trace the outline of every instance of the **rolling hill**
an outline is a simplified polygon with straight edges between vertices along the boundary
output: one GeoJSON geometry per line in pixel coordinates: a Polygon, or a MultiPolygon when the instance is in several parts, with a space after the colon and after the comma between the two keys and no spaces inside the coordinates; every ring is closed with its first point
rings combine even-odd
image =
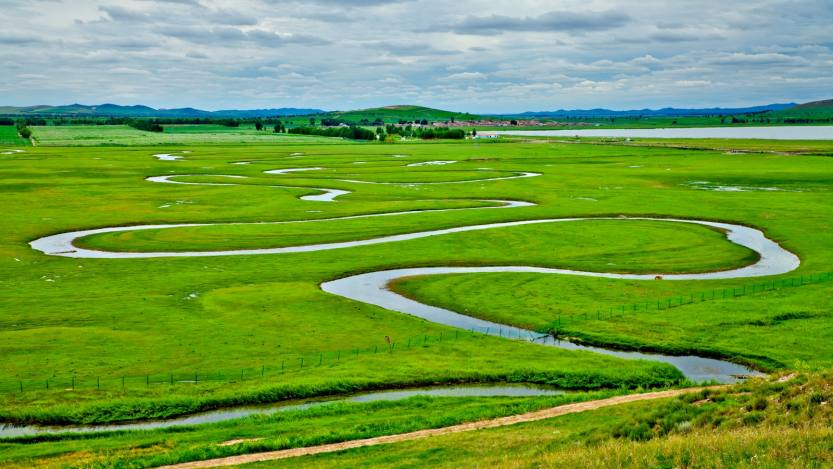
{"type": "Polygon", "coordinates": [[[343,120],[349,122],[360,122],[363,118],[372,122],[378,118],[387,123],[394,123],[400,120],[411,121],[417,120],[440,121],[446,121],[451,119],[452,117],[457,120],[466,120],[479,117],[469,113],[462,113],[431,108],[427,107],[412,105],[393,105],[383,107],[349,111],[337,111],[326,113],[322,116],[343,120]]]}
{"type": "Polygon", "coordinates": [[[192,108],[158,109],[142,105],[125,106],[107,103],[99,105],[88,105],[76,104],[56,106],[42,105],[22,107],[0,106],[0,114],[5,115],[36,116],[96,117],[158,117],[181,118],[243,118],[306,115],[325,113],[319,109],[285,108],[245,110],[230,110],[208,111],[192,108]]]}
{"type": "Polygon", "coordinates": [[[826,109],[830,110],[833,109],[833,99],[829,99],[827,100],[823,100],[811,102],[806,103],[798,105],[792,108],[792,110],[803,110],[826,109]]]}

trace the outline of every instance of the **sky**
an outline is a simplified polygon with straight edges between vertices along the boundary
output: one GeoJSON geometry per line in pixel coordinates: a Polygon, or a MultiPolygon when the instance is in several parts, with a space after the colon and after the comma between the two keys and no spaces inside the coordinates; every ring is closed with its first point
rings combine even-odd
{"type": "Polygon", "coordinates": [[[508,1],[382,0],[114,0],[101,2],[82,0],[0,0],[0,105],[17,105],[87,103],[143,104],[161,108],[194,107],[209,110],[296,107],[344,110],[396,104],[416,104],[467,112],[513,112],[584,108],[726,107],[833,99],[833,0],[639,0],[514,0],[508,1]]]}

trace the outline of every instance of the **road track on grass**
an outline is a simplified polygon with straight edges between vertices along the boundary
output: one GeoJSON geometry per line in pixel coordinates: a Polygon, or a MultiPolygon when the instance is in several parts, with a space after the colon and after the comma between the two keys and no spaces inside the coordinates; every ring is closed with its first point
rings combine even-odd
{"type": "Polygon", "coordinates": [[[457,433],[494,428],[542,420],[634,402],[675,397],[708,389],[717,389],[723,386],[713,386],[670,390],[618,396],[599,400],[567,404],[541,410],[515,415],[454,425],[446,427],[422,430],[399,434],[382,436],[322,445],[248,454],[163,466],[164,469],[183,469],[221,467],[328,453],[364,447],[403,442],[457,433]]]}

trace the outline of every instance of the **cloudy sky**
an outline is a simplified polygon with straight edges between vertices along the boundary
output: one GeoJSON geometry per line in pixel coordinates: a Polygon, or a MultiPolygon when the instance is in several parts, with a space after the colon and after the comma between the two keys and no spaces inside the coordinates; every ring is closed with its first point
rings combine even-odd
{"type": "Polygon", "coordinates": [[[641,0],[459,1],[439,0],[237,0],[233,1],[205,0],[0,0],[0,104],[13,105],[84,103],[148,104],[155,107],[246,108],[281,107],[315,107],[330,110],[408,103],[475,112],[498,112],[603,107],[618,109],[668,106],[687,107],[734,106],[833,98],[833,0],[641,0]]]}

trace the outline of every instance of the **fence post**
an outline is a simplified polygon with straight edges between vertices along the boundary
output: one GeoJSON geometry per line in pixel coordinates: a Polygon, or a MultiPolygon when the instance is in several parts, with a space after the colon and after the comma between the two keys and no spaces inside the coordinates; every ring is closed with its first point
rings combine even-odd
{"type": "Polygon", "coordinates": [[[319,363],[319,367],[322,364],[323,360],[323,353],[320,354],[319,363]]]}
{"type": "Polygon", "coordinates": [[[149,388],[149,375],[146,375],[146,387],[149,388]]]}
{"type": "Polygon", "coordinates": [[[304,360],[304,359],[302,356],[300,359],[300,368],[303,368],[304,360]]]}
{"type": "Polygon", "coordinates": [[[21,394],[23,391],[23,387],[22,380],[19,381],[20,390],[21,394]]]}
{"type": "Polygon", "coordinates": [[[173,385],[173,376],[171,372],[170,377],[170,385],[173,385]]]}
{"type": "Polygon", "coordinates": [[[47,378],[45,382],[46,384],[46,390],[49,390],[49,381],[47,378]]]}
{"type": "Polygon", "coordinates": [[[340,349],[337,353],[337,361],[340,361],[340,353],[341,355],[340,349]]]}
{"type": "Polygon", "coordinates": [[[72,379],[72,389],[74,392],[75,388],[75,377],[73,374],[72,379]]]}
{"type": "Polygon", "coordinates": [[[97,376],[97,389],[101,390],[100,389],[100,377],[97,376]]]}
{"type": "Polygon", "coordinates": [[[281,365],[281,373],[284,373],[285,367],[285,360],[282,360],[281,365]]]}
{"type": "Polygon", "coordinates": [[[125,386],[125,378],[126,377],[122,376],[122,386],[123,390],[125,386]]]}

